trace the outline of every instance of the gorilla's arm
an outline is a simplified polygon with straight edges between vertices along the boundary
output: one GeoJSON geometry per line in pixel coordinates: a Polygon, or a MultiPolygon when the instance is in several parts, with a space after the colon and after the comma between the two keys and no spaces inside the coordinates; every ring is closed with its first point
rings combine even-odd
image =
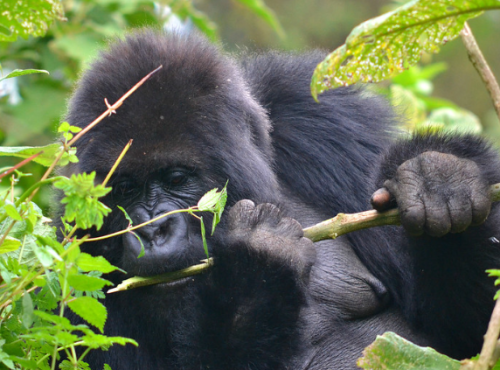
{"type": "Polygon", "coordinates": [[[492,279],[487,277],[485,269],[500,267],[500,215],[498,206],[494,204],[487,220],[483,223],[490,210],[489,185],[500,181],[500,162],[496,153],[482,140],[473,136],[417,135],[410,140],[402,140],[392,146],[382,158],[379,172],[375,179],[374,189],[384,187],[388,189],[397,202],[400,211],[403,228],[388,228],[384,230],[387,243],[371,245],[358,239],[370,233],[351,236],[354,246],[370,270],[388,286],[397,304],[416,329],[423,332],[433,340],[436,348],[452,355],[463,356],[466,352],[473,356],[485,331],[493,304],[494,287],[492,279]]]}
{"type": "Polygon", "coordinates": [[[284,217],[276,206],[269,204],[255,205],[252,201],[244,200],[239,202],[229,211],[227,223],[227,233],[223,245],[214,246],[213,255],[216,262],[209,277],[213,285],[213,291],[205,292],[203,298],[205,305],[201,310],[207,315],[205,322],[209,326],[218,325],[208,330],[212,335],[205,334],[200,345],[206,353],[217,357],[206,359],[205,363],[214,363],[218,369],[223,363],[225,369],[242,369],[254,362],[267,364],[268,368],[279,369],[301,350],[302,336],[299,323],[301,310],[306,301],[306,294],[310,271],[316,257],[314,247],[311,241],[303,236],[302,228],[298,222],[290,218],[284,217]]]}

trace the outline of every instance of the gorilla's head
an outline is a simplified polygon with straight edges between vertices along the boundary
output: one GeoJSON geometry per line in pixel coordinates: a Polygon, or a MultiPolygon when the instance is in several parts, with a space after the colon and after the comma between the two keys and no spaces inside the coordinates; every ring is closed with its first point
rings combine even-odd
{"type": "MultiPolygon", "coordinates": [[[[103,179],[127,142],[133,138],[133,145],[119,166],[111,182],[113,190],[103,201],[114,210],[99,233],[104,234],[125,228],[128,222],[116,206],[123,206],[136,225],[166,212],[195,205],[201,196],[210,189],[223,187],[228,179],[228,207],[244,197],[259,202],[276,201],[277,183],[272,168],[272,152],[269,135],[270,125],[265,111],[253,98],[241,76],[238,66],[215,46],[198,36],[171,35],[166,37],[148,30],[113,44],[109,51],[103,52],[83,76],[70,104],[67,120],[74,126],[85,127],[106,109],[105,98],[112,104],[147,74],[159,66],[164,66],[147,81],[112,115],[106,118],[75,144],[80,162],[70,170],[74,172],[97,172],[97,178],[103,179]]],[[[204,258],[199,222],[191,216],[179,214],[161,220],[137,231],[146,249],[145,257],[137,258],[141,248],[139,241],[131,234],[107,240],[86,249],[95,253],[101,253],[112,262],[133,275],[151,275],[186,267],[204,258]]],[[[223,239],[223,230],[219,234],[223,239]]]]}

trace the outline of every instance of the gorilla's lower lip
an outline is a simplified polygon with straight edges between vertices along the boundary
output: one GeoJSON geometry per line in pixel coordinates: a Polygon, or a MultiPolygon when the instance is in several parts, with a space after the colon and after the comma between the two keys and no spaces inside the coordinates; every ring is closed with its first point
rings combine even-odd
{"type": "Polygon", "coordinates": [[[178,289],[184,287],[190,283],[190,282],[194,282],[194,277],[190,276],[191,277],[187,277],[175,280],[168,282],[162,282],[155,285],[160,288],[169,290],[174,289],[178,289]]]}

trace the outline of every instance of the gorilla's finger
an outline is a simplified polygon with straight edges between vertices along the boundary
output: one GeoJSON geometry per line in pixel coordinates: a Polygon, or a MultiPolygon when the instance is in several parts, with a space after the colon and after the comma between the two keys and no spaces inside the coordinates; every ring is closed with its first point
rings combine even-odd
{"type": "Polygon", "coordinates": [[[490,212],[491,206],[491,197],[490,193],[489,188],[486,184],[480,185],[475,184],[472,188],[471,200],[472,202],[472,225],[478,225],[484,222],[488,216],[490,212]]]}
{"type": "Polygon", "coordinates": [[[450,233],[456,233],[463,232],[466,228],[470,226],[472,221],[472,207],[471,202],[469,196],[456,196],[447,200],[447,206],[451,222],[451,226],[450,233]]]}
{"type": "Polygon", "coordinates": [[[253,201],[245,199],[238,202],[233,206],[229,212],[228,219],[228,223],[231,228],[241,227],[243,225],[247,225],[247,227],[251,227],[251,217],[252,213],[255,208],[255,204],[253,201]]]}
{"type": "Polygon", "coordinates": [[[296,238],[298,239],[303,237],[303,231],[302,227],[298,221],[294,219],[288,217],[284,217],[279,223],[277,226],[277,230],[283,235],[292,238],[296,238]]]}
{"type": "Polygon", "coordinates": [[[373,193],[370,201],[373,208],[379,212],[382,212],[397,206],[395,199],[391,194],[386,188],[380,188],[373,193]]]}
{"type": "Polygon", "coordinates": [[[424,193],[423,198],[425,209],[425,213],[426,219],[424,229],[427,234],[434,237],[440,237],[445,235],[451,231],[451,221],[446,202],[437,193],[424,193]]]}
{"type": "Polygon", "coordinates": [[[424,232],[424,228],[426,216],[424,203],[416,190],[420,187],[411,185],[400,184],[399,181],[392,180],[388,180],[384,183],[384,187],[388,189],[392,196],[396,199],[400,213],[401,223],[410,235],[418,236],[424,232]]]}
{"type": "Polygon", "coordinates": [[[255,223],[261,225],[270,230],[274,230],[280,221],[281,219],[281,213],[278,207],[272,204],[268,203],[259,204],[256,208],[255,207],[257,220],[256,218],[255,223]]]}

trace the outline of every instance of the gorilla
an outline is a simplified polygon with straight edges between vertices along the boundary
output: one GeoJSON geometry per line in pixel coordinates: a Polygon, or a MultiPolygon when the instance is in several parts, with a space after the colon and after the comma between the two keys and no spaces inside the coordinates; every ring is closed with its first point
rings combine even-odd
{"type": "MultiPolygon", "coordinates": [[[[135,141],[113,176],[112,191],[103,200],[113,210],[100,231],[90,230],[93,237],[126,228],[128,223],[117,204],[125,209],[136,225],[166,212],[195,205],[206,191],[228,185],[228,203],[221,222],[207,243],[215,264],[205,273],[176,281],[112,294],[103,301],[109,311],[104,333],[135,338],[140,346],[115,346],[106,351],[92,351],[87,358],[92,368],[101,369],[106,362],[114,369],[249,369],[354,369],[364,347],[385,331],[393,331],[421,345],[427,345],[458,359],[478,353],[493,305],[494,286],[484,270],[500,266],[500,209],[490,203],[489,185],[500,181],[500,162],[495,151],[483,140],[474,136],[422,132],[402,137],[395,128],[397,117],[383,99],[361,88],[341,88],[324,93],[317,104],[310,95],[309,83],[315,66],[325,55],[319,51],[296,54],[276,52],[230,56],[198,35],[180,35],[144,30],[116,42],[101,54],[83,75],[69,105],[68,122],[83,128],[105,110],[104,97],[112,104],[151,70],[163,66],[114,113],[76,143],[79,162],[68,170],[73,173],[94,171],[103,180],[128,140],[135,141]],[[392,195],[388,202],[376,202],[379,207],[398,206],[403,227],[390,226],[368,229],[314,244],[303,236],[302,229],[342,212],[360,212],[370,207],[370,195],[382,187],[392,195]]],[[[102,256],[128,273],[112,273],[109,277],[115,284],[130,276],[149,276],[185,268],[205,258],[198,219],[179,213],[136,231],[145,248],[145,256],[138,258],[142,245],[130,234],[84,245],[86,252],[102,256]]]]}

